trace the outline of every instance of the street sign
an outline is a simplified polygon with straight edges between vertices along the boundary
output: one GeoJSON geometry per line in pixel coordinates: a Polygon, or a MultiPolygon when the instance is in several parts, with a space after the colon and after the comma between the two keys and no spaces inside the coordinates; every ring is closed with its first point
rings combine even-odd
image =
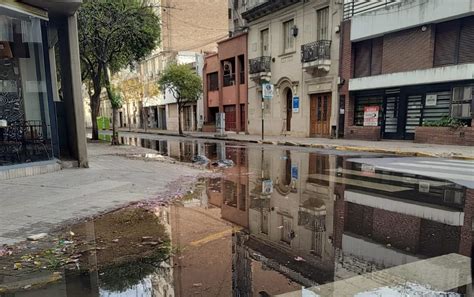
{"type": "Polygon", "coordinates": [[[273,98],[273,94],[274,86],[272,84],[268,83],[263,83],[262,86],[262,98],[268,100],[269,100],[273,98]]]}
{"type": "Polygon", "coordinates": [[[293,108],[293,112],[298,113],[299,111],[300,101],[298,96],[294,96],[292,102],[293,108]]]}
{"type": "Polygon", "coordinates": [[[378,119],[380,106],[367,106],[365,107],[364,108],[364,119],[363,126],[378,126],[378,119]]]}
{"type": "Polygon", "coordinates": [[[428,94],[427,96],[426,94],[425,105],[426,106],[436,106],[437,104],[437,94],[428,94]]]}
{"type": "Polygon", "coordinates": [[[292,164],[294,165],[291,165],[291,175],[292,179],[298,179],[298,166],[296,164],[292,164]]]}
{"type": "Polygon", "coordinates": [[[273,193],[273,181],[270,179],[266,180],[263,180],[262,183],[262,194],[269,194],[273,193]]]}

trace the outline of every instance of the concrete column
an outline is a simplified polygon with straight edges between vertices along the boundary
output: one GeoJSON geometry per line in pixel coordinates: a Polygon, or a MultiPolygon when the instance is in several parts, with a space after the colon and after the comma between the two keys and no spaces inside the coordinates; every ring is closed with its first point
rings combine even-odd
{"type": "Polygon", "coordinates": [[[58,23],[58,33],[59,37],[62,84],[63,94],[66,113],[66,118],[68,134],[68,146],[72,157],[78,161],[79,167],[88,167],[84,114],[84,107],[82,101],[82,86],[79,45],[78,37],[77,16],[73,15],[62,19],[58,23]]]}

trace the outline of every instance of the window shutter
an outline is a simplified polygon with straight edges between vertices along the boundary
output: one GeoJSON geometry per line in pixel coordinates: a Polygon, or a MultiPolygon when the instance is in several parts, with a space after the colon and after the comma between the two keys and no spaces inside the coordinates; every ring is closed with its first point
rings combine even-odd
{"type": "Polygon", "coordinates": [[[436,25],[436,29],[435,48],[434,66],[440,66],[454,64],[456,63],[456,50],[458,38],[459,27],[460,25],[459,20],[456,20],[436,25]]]}
{"type": "Polygon", "coordinates": [[[371,56],[371,47],[372,41],[370,40],[355,43],[355,58],[354,73],[354,77],[359,77],[370,76],[371,56]]]}
{"type": "Polygon", "coordinates": [[[372,40],[372,47],[371,68],[371,75],[377,75],[382,73],[382,66],[383,46],[383,37],[379,37],[372,40]]]}
{"type": "Polygon", "coordinates": [[[459,63],[470,63],[474,62],[474,17],[470,17],[463,20],[461,27],[460,33],[459,54],[459,63]]]}

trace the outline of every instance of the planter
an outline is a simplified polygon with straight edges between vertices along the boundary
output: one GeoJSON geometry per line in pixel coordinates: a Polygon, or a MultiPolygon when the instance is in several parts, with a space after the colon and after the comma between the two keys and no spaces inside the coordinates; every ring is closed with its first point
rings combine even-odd
{"type": "Polygon", "coordinates": [[[364,140],[379,141],[381,137],[380,138],[381,131],[381,127],[377,126],[373,127],[355,126],[350,126],[345,128],[345,132],[344,139],[364,140]]]}
{"type": "Polygon", "coordinates": [[[474,146],[474,128],[472,127],[453,128],[449,127],[416,127],[415,132],[415,143],[429,143],[434,144],[453,145],[474,146]]]}

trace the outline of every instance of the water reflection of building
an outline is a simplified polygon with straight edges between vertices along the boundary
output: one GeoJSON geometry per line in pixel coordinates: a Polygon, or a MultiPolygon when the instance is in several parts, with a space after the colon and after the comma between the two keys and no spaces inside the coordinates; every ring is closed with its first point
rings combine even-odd
{"type": "MultiPolygon", "coordinates": [[[[235,257],[239,259],[234,270],[234,296],[246,296],[252,293],[252,288],[260,287],[252,274],[252,269],[245,269],[249,264],[244,259],[260,262],[266,267],[278,272],[297,284],[309,286],[332,281],[334,272],[334,249],[332,245],[333,236],[334,182],[332,177],[329,173],[330,166],[335,166],[336,156],[319,156],[287,151],[275,151],[270,154],[255,150],[249,150],[248,155],[249,170],[252,174],[249,182],[250,190],[249,228],[248,233],[239,233],[234,240],[235,257]],[[273,181],[273,192],[266,195],[262,194],[263,186],[262,181],[273,181]]],[[[278,291],[283,284],[275,284],[273,290],[278,291]]],[[[266,282],[260,275],[258,282],[266,282]]]]}
{"type": "Polygon", "coordinates": [[[472,241],[471,234],[473,191],[452,182],[410,174],[405,174],[375,169],[370,166],[345,161],[336,171],[338,175],[336,190],[338,194],[335,211],[340,219],[336,220],[335,245],[338,249],[336,272],[336,278],[343,278],[380,269],[396,266],[423,259],[451,253],[470,255],[472,241]]]}
{"type": "Polygon", "coordinates": [[[221,215],[223,219],[234,223],[244,228],[248,228],[248,200],[249,195],[248,191],[249,175],[247,154],[247,150],[243,147],[235,146],[227,146],[222,143],[218,143],[206,146],[206,155],[212,160],[220,160],[225,159],[232,160],[235,166],[225,169],[224,177],[213,178],[209,180],[209,186],[207,190],[210,205],[221,208],[221,215]]]}

